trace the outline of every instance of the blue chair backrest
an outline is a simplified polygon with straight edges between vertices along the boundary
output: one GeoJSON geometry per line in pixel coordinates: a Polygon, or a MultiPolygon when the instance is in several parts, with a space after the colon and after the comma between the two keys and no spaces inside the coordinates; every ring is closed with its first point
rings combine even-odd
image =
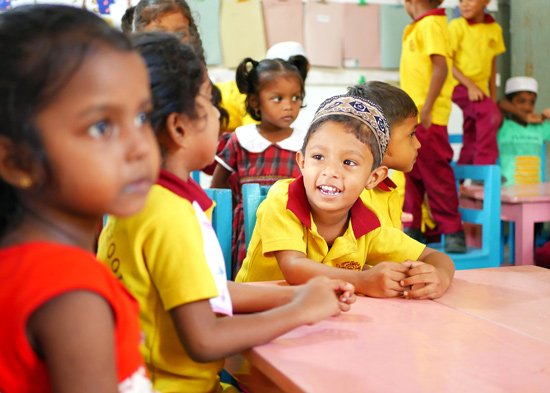
{"type": "MultiPolygon", "coordinates": [[[[457,270],[466,269],[492,267],[496,267],[500,266],[500,240],[501,228],[500,221],[501,199],[501,186],[500,167],[497,165],[456,165],[452,164],[457,182],[461,179],[483,180],[484,184],[484,191],[483,208],[480,210],[462,207],[458,208],[462,215],[463,222],[473,223],[482,226],[482,248],[478,249],[469,247],[467,253],[463,254],[448,254],[454,262],[457,270]]],[[[442,249],[442,245],[435,246],[430,244],[429,246],[438,249],[442,249]]]]}
{"type": "Polygon", "coordinates": [[[193,171],[192,173],[191,171],[191,176],[195,182],[197,182],[200,186],[200,171],[193,171]]]}
{"type": "Polygon", "coordinates": [[[226,273],[228,280],[231,280],[232,274],[232,254],[231,250],[232,246],[232,224],[233,218],[232,195],[232,191],[229,189],[204,189],[210,199],[214,201],[216,204],[212,214],[212,224],[218,238],[224,257],[226,269],[226,273]]]}
{"type": "Polygon", "coordinates": [[[270,186],[261,186],[257,183],[252,183],[248,184],[244,184],[242,188],[243,200],[244,230],[245,228],[245,239],[247,250],[256,222],[256,212],[260,204],[266,197],[269,190],[270,186]]]}

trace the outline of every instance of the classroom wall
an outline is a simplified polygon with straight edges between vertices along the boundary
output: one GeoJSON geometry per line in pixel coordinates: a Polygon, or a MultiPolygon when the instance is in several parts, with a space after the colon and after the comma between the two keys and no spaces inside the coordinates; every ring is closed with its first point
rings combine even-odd
{"type": "Polygon", "coordinates": [[[539,112],[543,109],[550,107],[550,73],[548,73],[548,65],[550,61],[549,41],[550,35],[550,0],[510,0],[511,11],[510,16],[511,54],[511,76],[532,76],[539,82],[539,92],[537,100],[536,111],[539,112]]]}

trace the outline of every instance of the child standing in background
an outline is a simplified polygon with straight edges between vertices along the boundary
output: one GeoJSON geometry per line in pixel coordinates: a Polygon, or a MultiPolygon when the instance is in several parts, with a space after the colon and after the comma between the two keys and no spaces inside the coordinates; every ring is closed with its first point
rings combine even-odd
{"type": "MultiPolygon", "coordinates": [[[[388,122],[391,133],[386,153],[382,161],[382,165],[397,171],[403,176],[402,172],[408,172],[412,170],[421,145],[416,137],[416,129],[418,125],[418,111],[416,106],[409,95],[401,89],[383,82],[371,81],[348,88],[348,94],[362,98],[380,106],[388,122]]],[[[360,198],[375,208],[377,212],[385,219],[386,224],[401,230],[402,226],[401,218],[403,210],[403,193],[390,178],[386,178],[373,189],[365,189],[360,198]]]]}
{"type": "Polygon", "coordinates": [[[307,63],[302,56],[295,56],[286,61],[281,59],[266,59],[258,62],[249,58],[243,59],[236,72],[236,80],[240,91],[247,94],[246,104],[248,113],[261,123],[241,126],[233,133],[217,160],[218,164],[213,174],[212,188],[232,188],[237,200],[237,204],[234,215],[233,250],[232,264],[236,266],[233,277],[239,269],[246,255],[246,249],[242,200],[242,185],[249,183],[259,183],[263,185],[273,185],[277,180],[298,177],[300,173],[295,157],[296,153],[302,146],[305,130],[292,129],[291,125],[296,119],[302,106],[302,101],[305,93],[304,80],[307,73],[307,63]]]}
{"type": "Polygon", "coordinates": [[[534,111],[538,90],[538,83],[533,77],[513,77],[507,80],[505,87],[505,98],[498,103],[504,114],[504,119],[498,133],[498,142],[501,171],[505,185],[539,183],[543,181],[541,174],[541,166],[545,162],[541,162],[541,153],[543,144],[550,139],[550,122],[544,120],[550,119],[550,108],[543,110],[541,115],[536,115],[534,111]]]}
{"type": "Polygon", "coordinates": [[[405,224],[405,232],[415,239],[421,239],[422,202],[426,193],[431,211],[440,233],[445,234],[444,252],[453,253],[463,253],[467,251],[464,232],[458,207],[458,198],[454,173],[450,165],[454,153],[448,139],[447,125],[451,110],[452,79],[451,70],[451,52],[445,10],[437,8],[442,0],[405,0],[405,9],[414,21],[404,30],[400,70],[401,87],[411,96],[420,112],[420,123],[415,134],[422,146],[418,153],[416,163],[411,172],[406,173],[404,211],[413,214],[413,222],[405,224]]]}
{"type": "Polygon", "coordinates": [[[155,388],[161,392],[237,392],[233,387],[220,385],[219,374],[223,366],[223,358],[268,341],[302,324],[313,323],[347,309],[354,300],[352,285],[323,278],[298,288],[249,286],[226,281],[223,255],[210,221],[214,205],[200,186],[188,176],[214,160],[219,126],[219,113],[211,102],[211,85],[204,65],[193,49],[168,33],[143,34],[133,37],[135,47],[140,51],[149,68],[154,107],[150,118],[163,154],[162,169],[157,183],[152,188],[145,207],[140,213],[128,218],[121,218],[110,215],[99,241],[98,258],[108,264],[140,304],[140,320],[144,338],[142,352],[155,388]],[[259,314],[229,316],[233,313],[246,313],[268,310],[259,314]],[[340,303],[334,292],[344,297],[340,303]]]}
{"type": "Polygon", "coordinates": [[[277,280],[283,279],[292,284],[300,284],[315,276],[325,276],[353,283],[358,293],[375,297],[395,297],[403,295],[415,298],[436,298],[442,296],[454,277],[454,264],[447,255],[429,248],[404,234],[401,230],[382,224],[372,208],[359,198],[365,188],[372,189],[387,176],[388,169],[381,164],[389,139],[389,127],[383,114],[377,106],[359,97],[345,95],[328,98],[318,109],[306,135],[302,149],[296,155],[303,175],[293,180],[281,180],[272,186],[266,198],[258,208],[256,222],[245,262],[237,277],[238,282],[277,280]]]}
{"type": "Polygon", "coordinates": [[[97,261],[94,255],[96,228],[105,213],[123,216],[134,214],[144,206],[149,189],[157,177],[159,168],[159,151],[148,118],[152,105],[147,71],[139,54],[133,51],[127,38],[92,13],[73,7],[41,5],[17,8],[0,15],[0,162],[0,313],[0,389],[3,393],[18,392],[104,392],[151,393],[152,389],[139,349],[138,305],[107,268],[97,261]]]}
{"type": "Polygon", "coordinates": [[[485,13],[485,9],[490,0],[459,0],[459,7],[462,16],[451,21],[449,27],[454,60],[452,70],[456,85],[454,89],[452,99],[463,111],[463,146],[460,153],[458,164],[467,165],[494,165],[498,157],[498,149],[496,135],[501,122],[500,111],[496,103],[496,56],[505,51],[501,27],[496,23],[491,15],[485,13]]]}

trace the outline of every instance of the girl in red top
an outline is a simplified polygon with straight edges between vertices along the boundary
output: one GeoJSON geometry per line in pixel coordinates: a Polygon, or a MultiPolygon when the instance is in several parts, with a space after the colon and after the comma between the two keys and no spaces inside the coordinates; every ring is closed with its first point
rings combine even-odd
{"type": "Polygon", "coordinates": [[[308,69],[308,61],[304,56],[299,55],[290,57],[287,61],[280,59],[266,59],[258,62],[249,58],[244,59],[238,67],[236,74],[236,82],[240,92],[247,95],[245,103],[249,114],[260,123],[238,127],[231,136],[223,150],[217,158],[218,164],[213,175],[212,188],[232,188],[237,200],[234,216],[232,263],[234,267],[232,274],[235,277],[246,255],[243,206],[241,190],[244,183],[258,183],[265,185],[271,185],[282,179],[299,177],[300,173],[296,160],[296,152],[301,149],[306,130],[300,130],[290,127],[298,115],[305,94],[304,83],[308,69]]]}
{"type": "Polygon", "coordinates": [[[138,347],[140,338],[137,303],[124,289],[105,265],[98,263],[93,254],[97,224],[104,214],[130,215],[140,210],[159,171],[159,151],[147,116],[152,107],[147,70],[140,56],[132,50],[127,38],[93,14],[73,7],[41,5],[14,9],[0,15],[0,276],[2,280],[0,287],[0,389],[1,393],[22,392],[152,392],[138,347]]]}

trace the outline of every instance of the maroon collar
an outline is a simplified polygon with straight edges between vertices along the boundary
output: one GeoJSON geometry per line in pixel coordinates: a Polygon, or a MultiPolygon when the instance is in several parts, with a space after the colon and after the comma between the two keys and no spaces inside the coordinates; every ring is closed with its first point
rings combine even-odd
{"type": "Polygon", "coordinates": [[[397,188],[397,186],[391,179],[387,177],[381,182],[376,186],[384,191],[390,191],[393,189],[397,188]]]}
{"type": "Polygon", "coordinates": [[[414,22],[418,22],[419,21],[425,17],[430,16],[446,16],[446,14],[445,9],[441,8],[436,8],[434,9],[429,11],[421,15],[421,16],[414,20],[414,22]]]}
{"type": "Polygon", "coordinates": [[[163,169],[161,169],[159,177],[156,183],[157,184],[167,189],[177,195],[192,202],[195,201],[199,204],[203,211],[208,210],[213,204],[212,200],[209,199],[207,195],[197,182],[196,183],[190,176],[187,182],[181,179],[170,172],[163,169]]]}
{"type": "MultiPolygon", "coordinates": [[[[496,22],[495,21],[493,17],[489,14],[487,13],[486,12],[484,21],[480,23],[488,24],[496,22]]],[[[465,19],[466,21],[469,25],[474,25],[479,23],[472,20],[465,19]]]]}
{"type": "MultiPolygon", "coordinates": [[[[293,212],[299,220],[311,230],[312,229],[311,214],[311,209],[307,197],[303,180],[303,176],[298,176],[289,186],[288,194],[287,209],[293,212]]],[[[359,197],[350,209],[351,223],[356,240],[358,239],[376,228],[380,227],[380,222],[377,216],[363,204],[359,197]]]]}

